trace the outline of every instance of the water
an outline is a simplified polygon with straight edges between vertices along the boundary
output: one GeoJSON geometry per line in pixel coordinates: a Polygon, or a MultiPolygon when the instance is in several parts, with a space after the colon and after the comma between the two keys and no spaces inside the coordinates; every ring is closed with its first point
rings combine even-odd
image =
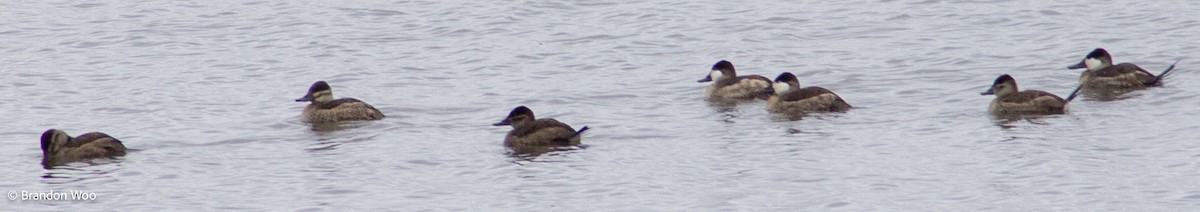
{"type": "Polygon", "coordinates": [[[749,210],[895,210],[1002,211],[1059,210],[1183,211],[1200,209],[1200,136],[1197,54],[1200,3],[1192,1],[882,1],[809,2],[581,1],[391,1],[169,1],[0,1],[0,95],[5,121],[0,122],[1,188],[11,191],[87,191],[97,195],[92,201],[4,201],[2,208],[15,211],[111,209],[149,211],[188,209],[330,211],[361,210],[604,210],[608,211],[749,210]],[[991,96],[979,96],[999,74],[1013,74],[1023,89],[1040,89],[1064,96],[1076,86],[1079,70],[1066,70],[1096,46],[1107,48],[1118,62],[1132,62],[1156,73],[1177,59],[1184,59],[1165,86],[1130,93],[1113,102],[1086,98],[1071,104],[1069,114],[1011,120],[991,118],[985,111],[991,96]],[[821,86],[836,92],[857,108],[845,113],[787,117],[766,113],[764,101],[733,105],[707,104],[701,97],[706,84],[696,83],[714,62],[724,59],[734,62],[740,73],[773,77],[784,70],[797,74],[802,84],[821,86]],[[528,105],[539,117],[554,118],[576,127],[591,126],[583,148],[516,158],[500,144],[509,127],[491,127],[517,105],[528,105]],[[38,136],[51,127],[75,135],[100,130],[121,139],[132,150],[127,157],[42,169],[38,136]],[[329,80],[337,96],[366,100],[389,115],[385,120],[318,128],[298,121],[303,103],[293,102],[316,80],[329,80]]]}

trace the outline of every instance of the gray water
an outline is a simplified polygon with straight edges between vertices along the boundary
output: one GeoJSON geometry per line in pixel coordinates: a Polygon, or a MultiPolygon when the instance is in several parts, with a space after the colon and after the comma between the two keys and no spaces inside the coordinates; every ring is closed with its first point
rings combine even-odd
{"type": "Polygon", "coordinates": [[[0,122],[0,191],[93,191],[96,200],[52,201],[3,201],[3,210],[135,210],[334,211],[361,210],[707,211],[711,210],[1054,211],[1069,210],[1184,211],[1200,209],[1200,89],[1199,1],[1005,1],[638,1],[17,1],[0,1],[0,92],[4,121],[0,122]],[[1131,62],[1157,73],[1177,59],[1183,59],[1166,85],[1125,94],[1113,102],[1084,98],[1072,103],[1068,114],[1010,119],[991,117],[985,110],[993,96],[979,96],[999,74],[1013,74],[1023,89],[1039,89],[1064,96],[1076,86],[1079,70],[1066,70],[1097,46],[1109,49],[1117,62],[1131,62]],[[802,84],[828,87],[857,108],[848,112],[787,116],[768,114],[763,101],[729,105],[706,103],[702,79],[714,62],[730,59],[741,73],[774,77],[785,70],[797,74],[802,84]],[[508,127],[491,127],[517,105],[528,105],[540,118],[554,118],[577,127],[590,126],[582,147],[539,155],[514,155],[501,144],[508,127]],[[132,151],[126,156],[42,169],[39,134],[51,127],[76,135],[99,130],[121,139],[132,151]],[[317,80],[329,81],[338,97],[352,97],[371,103],[389,116],[385,120],[318,127],[301,122],[299,97],[317,80]]]}

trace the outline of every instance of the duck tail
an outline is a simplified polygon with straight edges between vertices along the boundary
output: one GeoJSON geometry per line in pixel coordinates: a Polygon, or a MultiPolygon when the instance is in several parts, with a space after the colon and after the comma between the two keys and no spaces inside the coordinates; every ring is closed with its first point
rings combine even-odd
{"type": "Polygon", "coordinates": [[[1162,72],[1155,78],[1154,82],[1153,82],[1148,85],[1157,85],[1162,82],[1162,80],[1170,74],[1172,73],[1171,71],[1175,68],[1176,64],[1182,59],[1178,59],[1178,60],[1171,64],[1167,69],[1162,72]]]}
{"type": "Polygon", "coordinates": [[[582,134],[586,131],[590,129],[588,126],[584,126],[575,133],[575,136],[578,136],[582,134]]]}
{"type": "Polygon", "coordinates": [[[1079,95],[1080,92],[1082,87],[1082,84],[1078,86],[1076,87],[1078,88],[1074,89],[1065,101],[1068,103],[1070,102],[1079,95]]]}

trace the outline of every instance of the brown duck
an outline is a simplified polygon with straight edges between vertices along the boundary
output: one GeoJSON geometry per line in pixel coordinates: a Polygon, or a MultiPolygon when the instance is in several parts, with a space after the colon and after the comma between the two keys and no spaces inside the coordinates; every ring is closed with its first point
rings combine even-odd
{"type": "Polygon", "coordinates": [[[772,82],[767,78],[762,76],[756,75],[737,76],[736,71],[732,63],[724,60],[722,60],[713,65],[712,69],[706,77],[697,82],[713,82],[706,90],[706,96],[711,97],[738,99],[749,99],[756,98],[765,99],[766,95],[758,95],[757,91],[770,86],[772,82]]]}
{"type": "Polygon", "coordinates": [[[352,120],[378,120],[385,117],[381,111],[366,103],[356,99],[350,98],[334,99],[331,88],[325,81],[318,81],[311,85],[306,95],[296,100],[298,102],[312,102],[303,109],[302,116],[302,121],[313,123],[332,122],[352,120]]]}
{"type": "Polygon", "coordinates": [[[504,145],[514,148],[536,146],[562,146],[579,145],[581,142],[581,134],[590,128],[585,126],[578,131],[574,130],[571,126],[560,122],[554,119],[536,119],[533,112],[528,108],[524,106],[519,106],[511,111],[509,115],[503,120],[492,125],[497,126],[502,126],[509,125],[514,128],[506,134],[504,145]]]}
{"type": "Polygon", "coordinates": [[[48,167],[82,160],[107,157],[124,156],[127,150],[121,141],[106,134],[98,132],[86,133],[74,138],[71,137],[63,131],[55,129],[49,129],[42,134],[41,139],[41,146],[43,153],[43,165],[48,167]]]}
{"type": "Polygon", "coordinates": [[[1030,90],[1020,91],[1014,78],[1006,74],[998,77],[987,91],[981,93],[981,95],[996,95],[996,98],[990,103],[989,112],[997,115],[1002,114],[1061,114],[1067,112],[1067,104],[1077,96],[1081,87],[1077,87],[1066,100],[1053,94],[1044,91],[1036,90],[1030,90]]]}
{"type": "Polygon", "coordinates": [[[1161,85],[1163,78],[1170,74],[1175,66],[1174,63],[1157,76],[1136,65],[1129,63],[1122,63],[1114,65],[1111,55],[1104,48],[1098,48],[1090,52],[1080,63],[1067,67],[1071,69],[1087,68],[1079,77],[1080,84],[1085,88],[1118,89],[1141,88],[1161,85]]]}
{"type": "Polygon", "coordinates": [[[770,94],[767,103],[769,111],[776,112],[817,112],[821,111],[840,112],[849,110],[852,107],[839,96],[831,91],[821,87],[812,86],[808,87],[801,87],[797,77],[789,72],[784,72],[777,77],[771,86],[760,91],[762,93],[770,94]]]}

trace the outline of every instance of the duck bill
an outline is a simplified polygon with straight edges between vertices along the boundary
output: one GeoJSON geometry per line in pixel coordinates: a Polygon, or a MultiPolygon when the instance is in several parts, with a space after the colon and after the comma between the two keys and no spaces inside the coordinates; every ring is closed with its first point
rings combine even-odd
{"type": "Polygon", "coordinates": [[[506,119],[496,123],[491,124],[494,126],[506,126],[510,125],[510,122],[506,119]]]}
{"type": "Polygon", "coordinates": [[[313,96],[310,94],[308,94],[301,98],[294,100],[297,102],[308,102],[313,100],[313,96]]]}
{"type": "Polygon", "coordinates": [[[981,95],[993,95],[994,93],[993,89],[989,89],[986,91],[979,94],[981,95]]]}
{"type": "Polygon", "coordinates": [[[1086,64],[1085,63],[1081,61],[1080,63],[1066,67],[1069,69],[1075,69],[1086,68],[1086,64]]]}
{"type": "Polygon", "coordinates": [[[709,82],[712,81],[711,75],[709,75],[704,78],[697,81],[699,83],[709,82]]]}

